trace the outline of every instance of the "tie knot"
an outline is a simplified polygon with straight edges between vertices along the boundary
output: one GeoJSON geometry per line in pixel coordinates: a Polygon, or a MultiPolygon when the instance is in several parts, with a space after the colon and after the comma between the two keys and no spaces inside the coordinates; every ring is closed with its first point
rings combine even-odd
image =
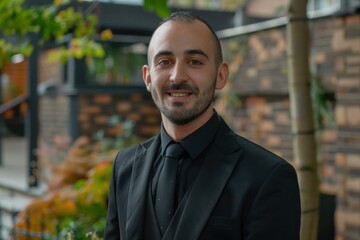
{"type": "Polygon", "coordinates": [[[181,144],[174,142],[173,142],[169,144],[166,149],[165,154],[166,157],[170,157],[179,159],[185,151],[181,144]]]}

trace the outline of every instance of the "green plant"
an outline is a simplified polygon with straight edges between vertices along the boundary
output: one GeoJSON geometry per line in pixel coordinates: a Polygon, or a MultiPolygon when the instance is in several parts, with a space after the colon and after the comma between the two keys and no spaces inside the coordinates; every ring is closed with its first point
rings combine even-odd
{"type": "Polygon", "coordinates": [[[139,76],[135,76],[138,74],[138,70],[146,63],[146,55],[144,54],[135,53],[131,48],[131,46],[126,46],[118,44],[110,43],[103,43],[103,47],[105,50],[106,54],[105,58],[100,58],[90,57],[86,59],[87,66],[87,70],[90,78],[93,83],[98,84],[133,84],[133,80],[134,81],[138,80],[139,76]]]}
{"type": "Polygon", "coordinates": [[[155,13],[161,17],[165,17],[169,15],[170,14],[170,10],[167,4],[167,0],[144,0],[143,5],[144,3],[144,8],[148,10],[149,11],[154,11],[155,13]]]}
{"type": "Polygon", "coordinates": [[[101,240],[101,236],[105,227],[106,217],[99,219],[97,222],[93,223],[91,228],[90,228],[84,224],[84,221],[80,221],[72,219],[66,219],[61,225],[60,239],[75,240],[101,240]]]}
{"type": "MultiPolygon", "coordinates": [[[[85,56],[104,56],[104,51],[101,45],[92,39],[93,35],[96,33],[97,21],[97,15],[76,10],[71,4],[71,0],[54,0],[53,4],[43,5],[36,5],[24,7],[24,0],[2,0],[0,3],[0,29],[3,39],[0,40],[0,71],[6,62],[15,54],[20,53],[26,56],[30,55],[35,44],[41,44],[50,41],[64,41],[71,33],[70,47],[61,47],[57,53],[52,57],[66,62],[71,57],[81,58],[85,56]],[[32,42],[31,34],[35,35],[39,38],[37,42],[32,42]]],[[[111,31],[107,29],[101,34],[104,39],[108,39],[112,36],[111,31]]]]}
{"type": "Polygon", "coordinates": [[[75,194],[76,214],[67,217],[61,221],[60,230],[61,228],[60,235],[61,239],[65,239],[65,237],[76,240],[91,239],[100,239],[103,233],[105,227],[107,207],[106,209],[108,190],[108,186],[111,174],[111,162],[105,161],[92,168],[87,179],[83,179],[76,182],[73,186],[75,194]]]}
{"type": "Polygon", "coordinates": [[[335,101],[331,99],[330,94],[327,93],[321,84],[319,77],[315,76],[313,76],[311,80],[311,93],[313,110],[315,125],[319,130],[327,127],[332,128],[336,127],[336,123],[335,118],[333,102],[335,101]]]}
{"type": "MultiPolygon", "coordinates": [[[[45,196],[36,199],[27,206],[19,215],[16,227],[19,229],[25,229],[29,226],[28,230],[35,232],[39,232],[43,229],[52,236],[59,235],[60,239],[82,240],[85,239],[100,239],[104,231],[107,209],[107,205],[108,187],[111,175],[112,163],[116,152],[140,141],[133,133],[134,124],[130,121],[120,121],[120,118],[114,116],[111,118],[111,124],[123,124],[122,130],[115,139],[107,139],[100,131],[93,140],[82,136],[69,146],[69,142],[67,138],[59,136],[54,136],[53,142],[54,146],[47,146],[38,152],[40,160],[44,163],[42,166],[48,169],[49,173],[48,186],[49,191],[45,196]],[[41,225],[42,221],[46,223],[44,226],[41,225]]],[[[15,240],[40,240],[37,238],[26,238],[23,236],[16,236],[15,240]]]]}
{"type": "Polygon", "coordinates": [[[106,138],[105,133],[103,130],[99,130],[93,137],[93,139],[102,143],[100,154],[105,154],[110,151],[112,151],[115,149],[123,149],[127,147],[135,144],[141,141],[142,139],[133,134],[133,130],[135,126],[133,121],[129,120],[122,120],[118,115],[114,115],[109,117],[109,124],[110,126],[114,126],[121,125],[120,131],[115,138],[106,138]]]}

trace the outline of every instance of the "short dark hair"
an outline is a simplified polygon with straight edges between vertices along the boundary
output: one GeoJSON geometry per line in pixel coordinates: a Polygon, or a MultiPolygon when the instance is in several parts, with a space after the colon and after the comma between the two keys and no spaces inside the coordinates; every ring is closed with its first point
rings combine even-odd
{"type": "Polygon", "coordinates": [[[187,23],[193,23],[197,20],[205,24],[208,28],[213,36],[216,47],[216,61],[219,65],[223,62],[223,58],[222,53],[220,42],[215,32],[209,23],[203,18],[199,16],[195,15],[190,12],[181,11],[177,11],[173,13],[168,17],[166,18],[159,24],[161,25],[167,22],[171,21],[175,21],[187,23]]]}

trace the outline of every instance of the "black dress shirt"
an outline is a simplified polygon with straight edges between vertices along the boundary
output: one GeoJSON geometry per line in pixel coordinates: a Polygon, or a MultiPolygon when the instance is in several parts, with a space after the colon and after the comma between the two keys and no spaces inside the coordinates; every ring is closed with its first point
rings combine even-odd
{"type": "MultiPolygon", "coordinates": [[[[200,172],[202,165],[205,160],[202,156],[214,138],[221,120],[215,110],[213,116],[202,126],[194,132],[179,142],[182,145],[186,152],[185,156],[180,160],[179,165],[177,181],[177,187],[175,199],[177,199],[176,207],[180,202],[185,194],[192,186],[200,172]]],[[[172,139],[167,133],[163,126],[161,126],[160,136],[161,142],[157,159],[154,164],[152,176],[152,184],[151,182],[153,202],[156,197],[156,189],[160,173],[164,164],[163,157],[166,148],[172,140],[172,139]]]]}

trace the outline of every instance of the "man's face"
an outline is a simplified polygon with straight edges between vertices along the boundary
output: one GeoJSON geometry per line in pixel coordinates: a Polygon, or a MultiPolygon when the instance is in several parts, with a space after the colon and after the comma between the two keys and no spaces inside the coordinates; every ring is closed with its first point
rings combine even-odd
{"type": "Polygon", "coordinates": [[[143,71],[143,75],[145,83],[162,115],[172,122],[179,125],[188,123],[206,112],[212,112],[211,105],[213,98],[215,89],[221,89],[225,84],[219,83],[219,67],[216,63],[216,58],[215,43],[210,31],[204,24],[199,21],[192,23],[187,23],[171,21],[165,23],[157,29],[152,38],[149,48],[148,56],[149,66],[144,66],[143,71]]]}

